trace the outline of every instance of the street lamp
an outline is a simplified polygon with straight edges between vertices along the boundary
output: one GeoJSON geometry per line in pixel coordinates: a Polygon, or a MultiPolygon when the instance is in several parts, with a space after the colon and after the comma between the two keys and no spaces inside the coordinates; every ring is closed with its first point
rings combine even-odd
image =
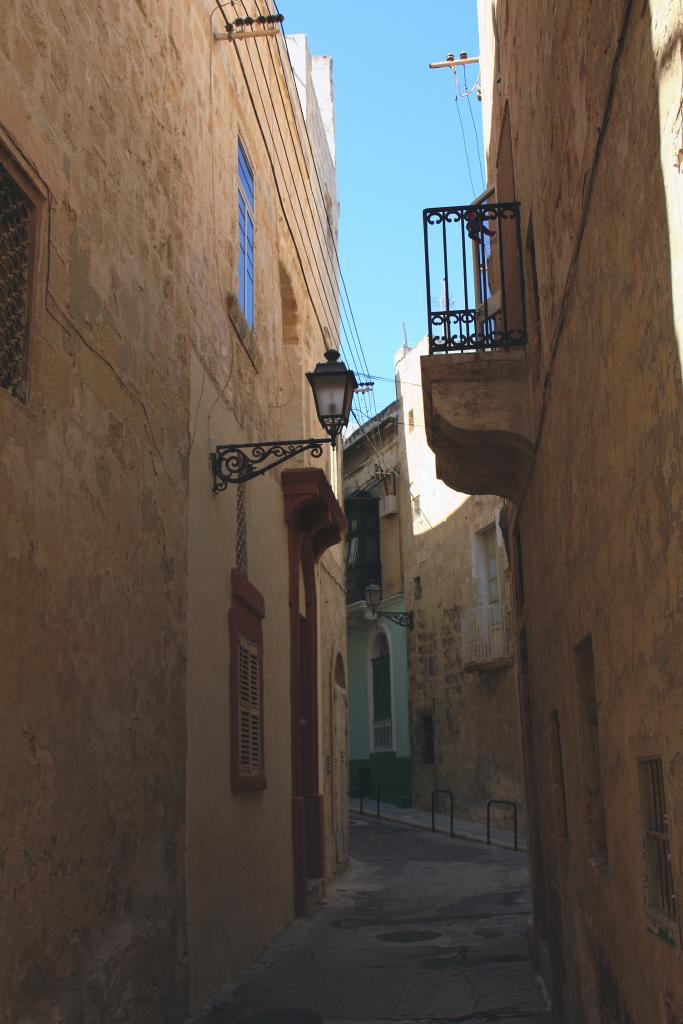
{"type": "Polygon", "coordinates": [[[364,593],[364,597],[368,612],[370,618],[376,619],[382,617],[406,628],[413,629],[413,612],[388,612],[380,611],[379,607],[382,597],[382,590],[379,584],[373,581],[366,586],[364,593]]]}
{"type": "Polygon", "coordinates": [[[329,443],[335,448],[337,439],[342,429],[348,425],[356,382],[355,375],[340,361],[338,351],[331,349],[325,353],[325,361],[317,364],[314,371],[306,374],[313,393],[317,416],[328,436],[316,439],[266,441],[240,444],[218,445],[210,456],[210,464],[214,479],[213,492],[222,492],[230,484],[243,483],[260,475],[304,451],[309,451],[314,459],[322,456],[324,444],[329,443]]]}

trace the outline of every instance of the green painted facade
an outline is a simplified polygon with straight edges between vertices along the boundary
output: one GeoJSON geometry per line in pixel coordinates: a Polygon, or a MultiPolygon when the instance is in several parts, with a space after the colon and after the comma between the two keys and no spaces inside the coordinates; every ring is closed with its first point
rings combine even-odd
{"type": "MultiPolygon", "coordinates": [[[[379,783],[382,800],[401,806],[411,806],[411,779],[408,698],[407,641],[406,629],[385,619],[374,621],[352,615],[348,622],[349,733],[350,755],[349,771],[351,796],[359,796],[361,777],[379,783]],[[373,684],[373,671],[376,683],[375,703],[380,702],[383,709],[386,705],[385,675],[386,667],[382,659],[373,667],[373,657],[378,654],[377,633],[385,633],[388,642],[389,672],[391,696],[392,750],[376,752],[372,748],[373,684]]],[[[406,611],[402,597],[383,603],[383,611],[406,611]]],[[[367,784],[364,792],[375,798],[375,786],[367,784]]]]}

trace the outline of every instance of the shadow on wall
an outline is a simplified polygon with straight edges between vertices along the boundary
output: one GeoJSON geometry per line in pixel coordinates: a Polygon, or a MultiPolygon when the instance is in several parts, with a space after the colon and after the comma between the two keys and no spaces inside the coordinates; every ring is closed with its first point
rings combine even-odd
{"type": "MultiPolygon", "coordinates": [[[[590,591],[580,597],[614,620],[629,602],[654,607],[656,587],[679,593],[680,550],[675,543],[676,524],[681,523],[680,430],[682,407],[683,242],[680,201],[683,107],[680,100],[680,64],[683,33],[662,1],[583,4],[583,10],[556,7],[555,14],[500,0],[493,12],[495,94],[488,164],[495,166],[496,135],[506,97],[510,96],[514,143],[525,142],[516,153],[518,197],[534,215],[544,337],[535,337],[539,415],[534,473],[522,515],[538,546],[527,584],[546,579],[535,604],[545,606],[552,633],[561,634],[571,613],[551,591],[560,573],[569,579],[588,563],[594,568],[590,591]],[[607,575],[600,568],[600,543],[621,548],[607,575]],[[583,19],[570,51],[565,40],[577,15],[583,19]],[[536,101],[528,102],[530,68],[537,71],[536,101]],[[555,126],[566,103],[567,123],[559,134],[555,126]],[[555,566],[549,573],[547,559],[552,536],[555,566]]],[[[662,637],[675,615],[673,600],[654,630],[643,620],[634,635],[615,645],[605,691],[618,716],[601,737],[609,784],[605,789],[607,819],[620,823],[620,856],[610,886],[619,896],[618,907],[591,884],[582,892],[582,835],[573,839],[573,870],[558,863],[550,755],[546,727],[553,701],[566,700],[569,716],[576,698],[558,653],[544,654],[530,618],[531,708],[524,747],[535,756],[537,769],[527,776],[535,932],[547,946],[553,978],[553,1000],[565,1021],[584,1020],[612,1024],[658,1018],[657,991],[674,980],[680,997],[680,964],[668,969],[666,956],[627,914],[642,897],[635,809],[631,819],[623,809],[629,783],[622,766],[629,755],[625,736],[643,727],[641,707],[666,731],[662,708],[679,706],[679,676],[664,662],[662,637]],[[638,693],[632,664],[637,660],[662,680],[656,701],[645,671],[638,693]]],[[[572,766],[573,742],[568,757],[569,820],[581,818],[581,765],[572,766]]],[[[672,793],[674,828],[681,826],[681,800],[672,793]]]]}

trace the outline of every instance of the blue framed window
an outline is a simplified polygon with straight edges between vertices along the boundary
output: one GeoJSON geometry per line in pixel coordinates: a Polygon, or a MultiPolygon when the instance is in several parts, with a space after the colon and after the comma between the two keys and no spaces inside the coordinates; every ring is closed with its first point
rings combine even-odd
{"type": "Polygon", "coordinates": [[[249,328],[253,329],[254,321],[254,177],[251,167],[240,142],[238,142],[238,222],[239,244],[239,282],[238,297],[241,309],[249,328]]]}

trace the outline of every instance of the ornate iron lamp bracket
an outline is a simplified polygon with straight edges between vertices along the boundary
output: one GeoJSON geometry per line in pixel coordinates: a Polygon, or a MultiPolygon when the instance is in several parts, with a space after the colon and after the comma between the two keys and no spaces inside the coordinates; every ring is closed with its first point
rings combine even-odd
{"type": "Polygon", "coordinates": [[[378,617],[383,617],[401,626],[412,630],[414,626],[413,616],[413,612],[386,612],[380,611],[376,613],[378,617]]]}
{"type": "Polygon", "coordinates": [[[305,451],[310,451],[312,458],[320,458],[323,453],[323,445],[333,442],[331,437],[318,439],[274,441],[240,444],[218,445],[210,456],[210,464],[214,479],[213,488],[214,493],[222,492],[231,484],[243,483],[264,474],[276,466],[305,451]]]}
{"type": "Polygon", "coordinates": [[[397,626],[402,626],[409,630],[413,629],[413,611],[378,611],[377,614],[384,618],[388,618],[390,623],[396,623],[397,626]]]}

